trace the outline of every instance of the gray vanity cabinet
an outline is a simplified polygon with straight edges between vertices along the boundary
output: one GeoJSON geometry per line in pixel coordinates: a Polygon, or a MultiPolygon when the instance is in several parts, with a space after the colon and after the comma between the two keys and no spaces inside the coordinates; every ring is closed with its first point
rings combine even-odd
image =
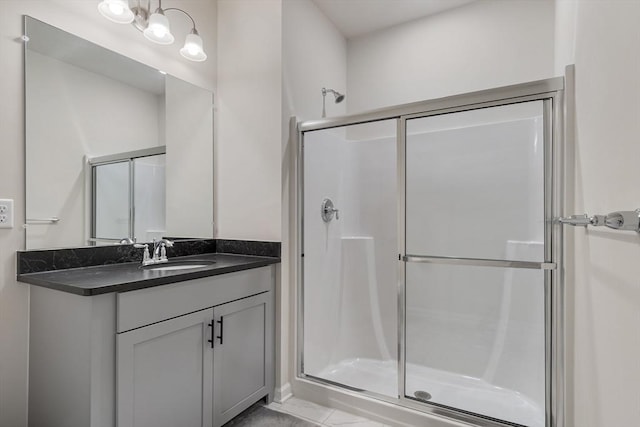
{"type": "Polygon", "coordinates": [[[116,338],[116,371],[117,427],[219,427],[261,398],[270,394],[273,387],[274,316],[273,305],[273,267],[266,267],[205,279],[201,279],[119,294],[118,299],[118,332],[116,338]]]}
{"type": "Polygon", "coordinates": [[[202,427],[221,426],[269,392],[272,357],[272,346],[268,334],[272,333],[271,292],[263,293],[119,334],[116,339],[117,357],[117,389],[118,427],[202,427]]]}
{"type": "Polygon", "coordinates": [[[30,332],[29,427],[218,427],[263,397],[272,398],[274,383],[274,321],[275,265],[261,267],[124,292],[115,292],[91,296],[82,296],[36,286],[31,286],[30,332]]]}
{"type": "Polygon", "coordinates": [[[264,293],[222,305],[214,308],[214,319],[216,319],[216,330],[214,343],[213,372],[214,377],[213,402],[214,426],[221,426],[263,396],[269,393],[269,366],[272,366],[272,345],[268,335],[273,332],[271,310],[271,293],[264,293]]]}
{"type": "Polygon", "coordinates": [[[154,324],[118,335],[116,340],[117,356],[117,413],[118,427],[212,427],[212,377],[213,355],[207,340],[210,335],[211,310],[204,310],[154,324]]]}

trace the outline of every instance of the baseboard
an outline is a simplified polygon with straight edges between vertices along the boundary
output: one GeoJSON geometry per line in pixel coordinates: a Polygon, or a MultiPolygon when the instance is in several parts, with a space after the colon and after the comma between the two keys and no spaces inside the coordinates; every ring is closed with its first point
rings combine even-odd
{"type": "Polygon", "coordinates": [[[291,384],[288,382],[281,387],[274,390],[274,396],[273,401],[281,404],[293,396],[292,391],[291,384]]]}

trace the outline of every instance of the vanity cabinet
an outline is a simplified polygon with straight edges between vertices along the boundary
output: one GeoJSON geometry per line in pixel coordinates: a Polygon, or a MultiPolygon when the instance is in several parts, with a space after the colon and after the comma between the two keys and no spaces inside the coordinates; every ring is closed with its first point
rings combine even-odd
{"type": "Polygon", "coordinates": [[[118,427],[203,427],[220,426],[269,393],[269,375],[272,358],[269,353],[269,335],[272,329],[270,292],[263,293],[119,334],[116,339],[117,353],[117,391],[118,427]]]}
{"type": "Polygon", "coordinates": [[[214,308],[215,330],[213,347],[213,408],[214,426],[220,426],[227,422],[269,392],[269,368],[272,364],[272,353],[268,338],[273,327],[272,323],[270,295],[265,293],[219,306],[214,308]]]}
{"type": "Polygon", "coordinates": [[[40,287],[31,288],[31,331],[29,425],[33,427],[63,427],[219,427],[263,397],[272,400],[274,381],[274,305],[275,265],[125,292],[88,296],[81,296],[40,287]]]}
{"type": "Polygon", "coordinates": [[[170,426],[199,427],[212,427],[212,366],[213,356],[207,340],[211,310],[204,310],[120,334],[116,337],[117,355],[117,427],[170,426]]]}

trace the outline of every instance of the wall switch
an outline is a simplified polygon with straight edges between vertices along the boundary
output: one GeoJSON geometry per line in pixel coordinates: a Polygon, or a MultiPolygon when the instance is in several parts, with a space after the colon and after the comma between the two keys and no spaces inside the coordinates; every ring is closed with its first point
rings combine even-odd
{"type": "Polygon", "coordinates": [[[0,199],[0,228],[13,228],[14,216],[13,203],[13,199],[0,199]]]}

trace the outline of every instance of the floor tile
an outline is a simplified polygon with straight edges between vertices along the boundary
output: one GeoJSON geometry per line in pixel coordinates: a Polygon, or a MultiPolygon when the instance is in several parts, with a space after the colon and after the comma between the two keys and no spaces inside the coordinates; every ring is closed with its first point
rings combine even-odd
{"type": "Polygon", "coordinates": [[[223,426],[224,427],[318,427],[317,423],[307,421],[287,413],[273,410],[263,406],[260,402],[245,411],[223,426]]]}
{"type": "Polygon", "coordinates": [[[334,412],[334,410],[320,405],[292,397],[282,404],[281,407],[283,411],[315,422],[322,423],[334,412]]]}
{"type": "Polygon", "coordinates": [[[358,416],[338,410],[336,410],[323,422],[327,426],[334,427],[338,426],[355,427],[382,427],[385,426],[381,423],[369,420],[363,417],[358,416]]]}

